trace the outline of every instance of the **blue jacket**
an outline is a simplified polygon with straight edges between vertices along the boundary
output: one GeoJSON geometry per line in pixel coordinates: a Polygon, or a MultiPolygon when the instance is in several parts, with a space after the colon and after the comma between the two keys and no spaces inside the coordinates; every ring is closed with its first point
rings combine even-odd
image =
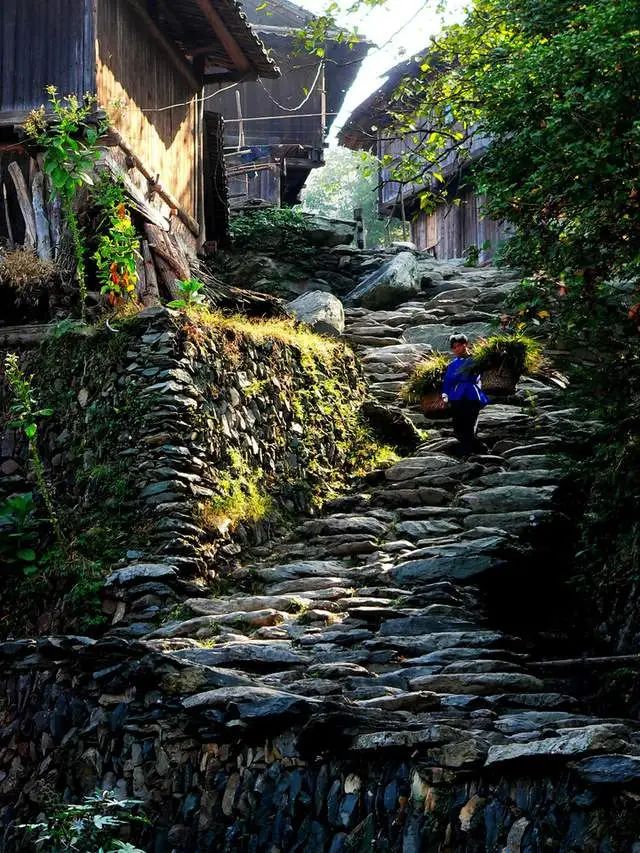
{"type": "Polygon", "coordinates": [[[478,401],[482,407],[488,404],[488,399],[481,389],[481,381],[480,376],[475,369],[471,357],[456,357],[451,362],[446,371],[443,382],[443,393],[447,395],[450,402],[465,400],[478,401]]]}

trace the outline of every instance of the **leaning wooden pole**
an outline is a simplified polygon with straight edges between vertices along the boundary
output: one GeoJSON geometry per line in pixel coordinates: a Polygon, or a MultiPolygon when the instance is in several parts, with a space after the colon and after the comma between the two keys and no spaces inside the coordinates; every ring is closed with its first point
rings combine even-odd
{"type": "Polygon", "coordinates": [[[8,165],[8,170],[16,190],[19,205],[25,224],[25,237],[24,242],[25,248],[35,249],[37,242],[37,235],[35,218],[27,185],[22,172],[18,164],[14,161],[8,165]]]}

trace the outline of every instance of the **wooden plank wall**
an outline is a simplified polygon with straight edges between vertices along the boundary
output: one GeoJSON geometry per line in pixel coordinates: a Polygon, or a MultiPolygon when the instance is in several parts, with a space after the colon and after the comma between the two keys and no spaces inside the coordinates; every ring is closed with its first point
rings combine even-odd
{"type": "MultiPolygon", "coordinates": [[[[281,78],[261,80],[264,88],[257,82],[248,82],[215,96],[205,103],[205,108],[219,112],[225,117],[225,145],[232,147],[238,145],[239,129],[236,92],[240,93],[242,115],[244,119],[274,117],[270,120],[244,121],[244,142],[247,147],[295,143],[315,147],[321,157],[324,143],[323,125],[320,115],[322,111],[322,80],[319,80],[309,99],[297,113],[290,113],[277,106],[270,98],[290,109],[297,107],[305,97],[305,92],[311,89],[320,61],[299,55],[287,56],[292,50],[292,40],[261,35],[274,50],[274,56],[282,72],[281,78]]],[[[209,86],[205,93],[212,94],[219,86],[209,86]]]]}
{"type": "Polygon", "coordinates": [[[50,84],[56,85],[62,94],[74,93],[80,95],[94,89],[94,43],[93,20],[90,0],[0,0],[0,114],[28,112],[46,102],[45,87],[50,84]]]}
{"type": "Polygon", "coordinates": [[[177,69],[162,46],[151,37],[144,24],[127,0],[97,0],[97,91],[99,101],[104,107],[120,101],[121,109],[113,114],[113,125],[151,173],[159,175],[160,183],[172,193],[183,209],[197,219],[197,137],[200,133],[196,102],[196,92],[186,78],[177,69]],[[187,104],[159,112],[155,108],[174,104],[187,104]]]}
{"type": "Polygon", "coordinates": [[[438,259],[463,258],[465,249],[473,244],[479,248],[488,240],[491,244],[491,248],[484,252],[483,258],[488,259],[494,254],[496,249],[509,235],[509,226],[482,216],[483,197],[467,191],[460,199],[460,205],[440,205],[434,214],[428,215],[421,213],[412,221],[412,238],[419,249],[432,251],[438,259]]]}

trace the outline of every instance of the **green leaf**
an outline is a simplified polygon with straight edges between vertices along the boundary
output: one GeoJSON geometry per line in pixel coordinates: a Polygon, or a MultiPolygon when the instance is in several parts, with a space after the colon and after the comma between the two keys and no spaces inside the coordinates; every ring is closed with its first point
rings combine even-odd
{"type": "Polygon", "coordinates": [[[26,549],[21,549],[16,552],[16,556],[21,560],[28,562],[34,562],[37,556],[35,550],[28,548],[24,548],[26,549]]]}
{"type": "Polygon", "coordinates": [[[32,439],[36,437],[37,431],[37,427],[35,423],[31,423],[24,426],[24,432],[27,438],[32,439]]]}

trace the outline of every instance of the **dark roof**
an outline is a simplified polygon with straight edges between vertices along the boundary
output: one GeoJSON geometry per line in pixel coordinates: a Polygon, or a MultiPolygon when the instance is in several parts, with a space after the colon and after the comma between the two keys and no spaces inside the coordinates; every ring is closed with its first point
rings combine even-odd
{"type": "Polygon", "coordinates": [[[156,4],[158,24],[168,38],[177,43],[186,55],[193,58],[205,57],[205,75],[219,73],[222,77],[226,68],[230,78],[235,74],[245,79],[260,77],[277,77],[279,73],[276,63],[270,58],[264,44],[252,29],[240,0],[166,0],[156,4]],[[244,55],[243,68],[239,67],[235,51],[244,55]]]}
{"type": "Polygon", "coordinates": [[[250,0],[242,0],[247,16],[253,25],[257,25],[256,29],[260,32],[260,25],[298,29],[313,20],[315,16],[310,12],[286,0],[265,0],[250,0]]]}
{"type": "Polygon", "coordinates": [[[391,113],[394,103],[394,93],[402,81],[416,77],[420,69],[423,59],[414,58],[394,66],[387,74],[381,87],[356,108],[338,134],[340,144],[353,150],[363,149],[371,150],[376,144],[378,130],[392,123],[391,113]]]}

